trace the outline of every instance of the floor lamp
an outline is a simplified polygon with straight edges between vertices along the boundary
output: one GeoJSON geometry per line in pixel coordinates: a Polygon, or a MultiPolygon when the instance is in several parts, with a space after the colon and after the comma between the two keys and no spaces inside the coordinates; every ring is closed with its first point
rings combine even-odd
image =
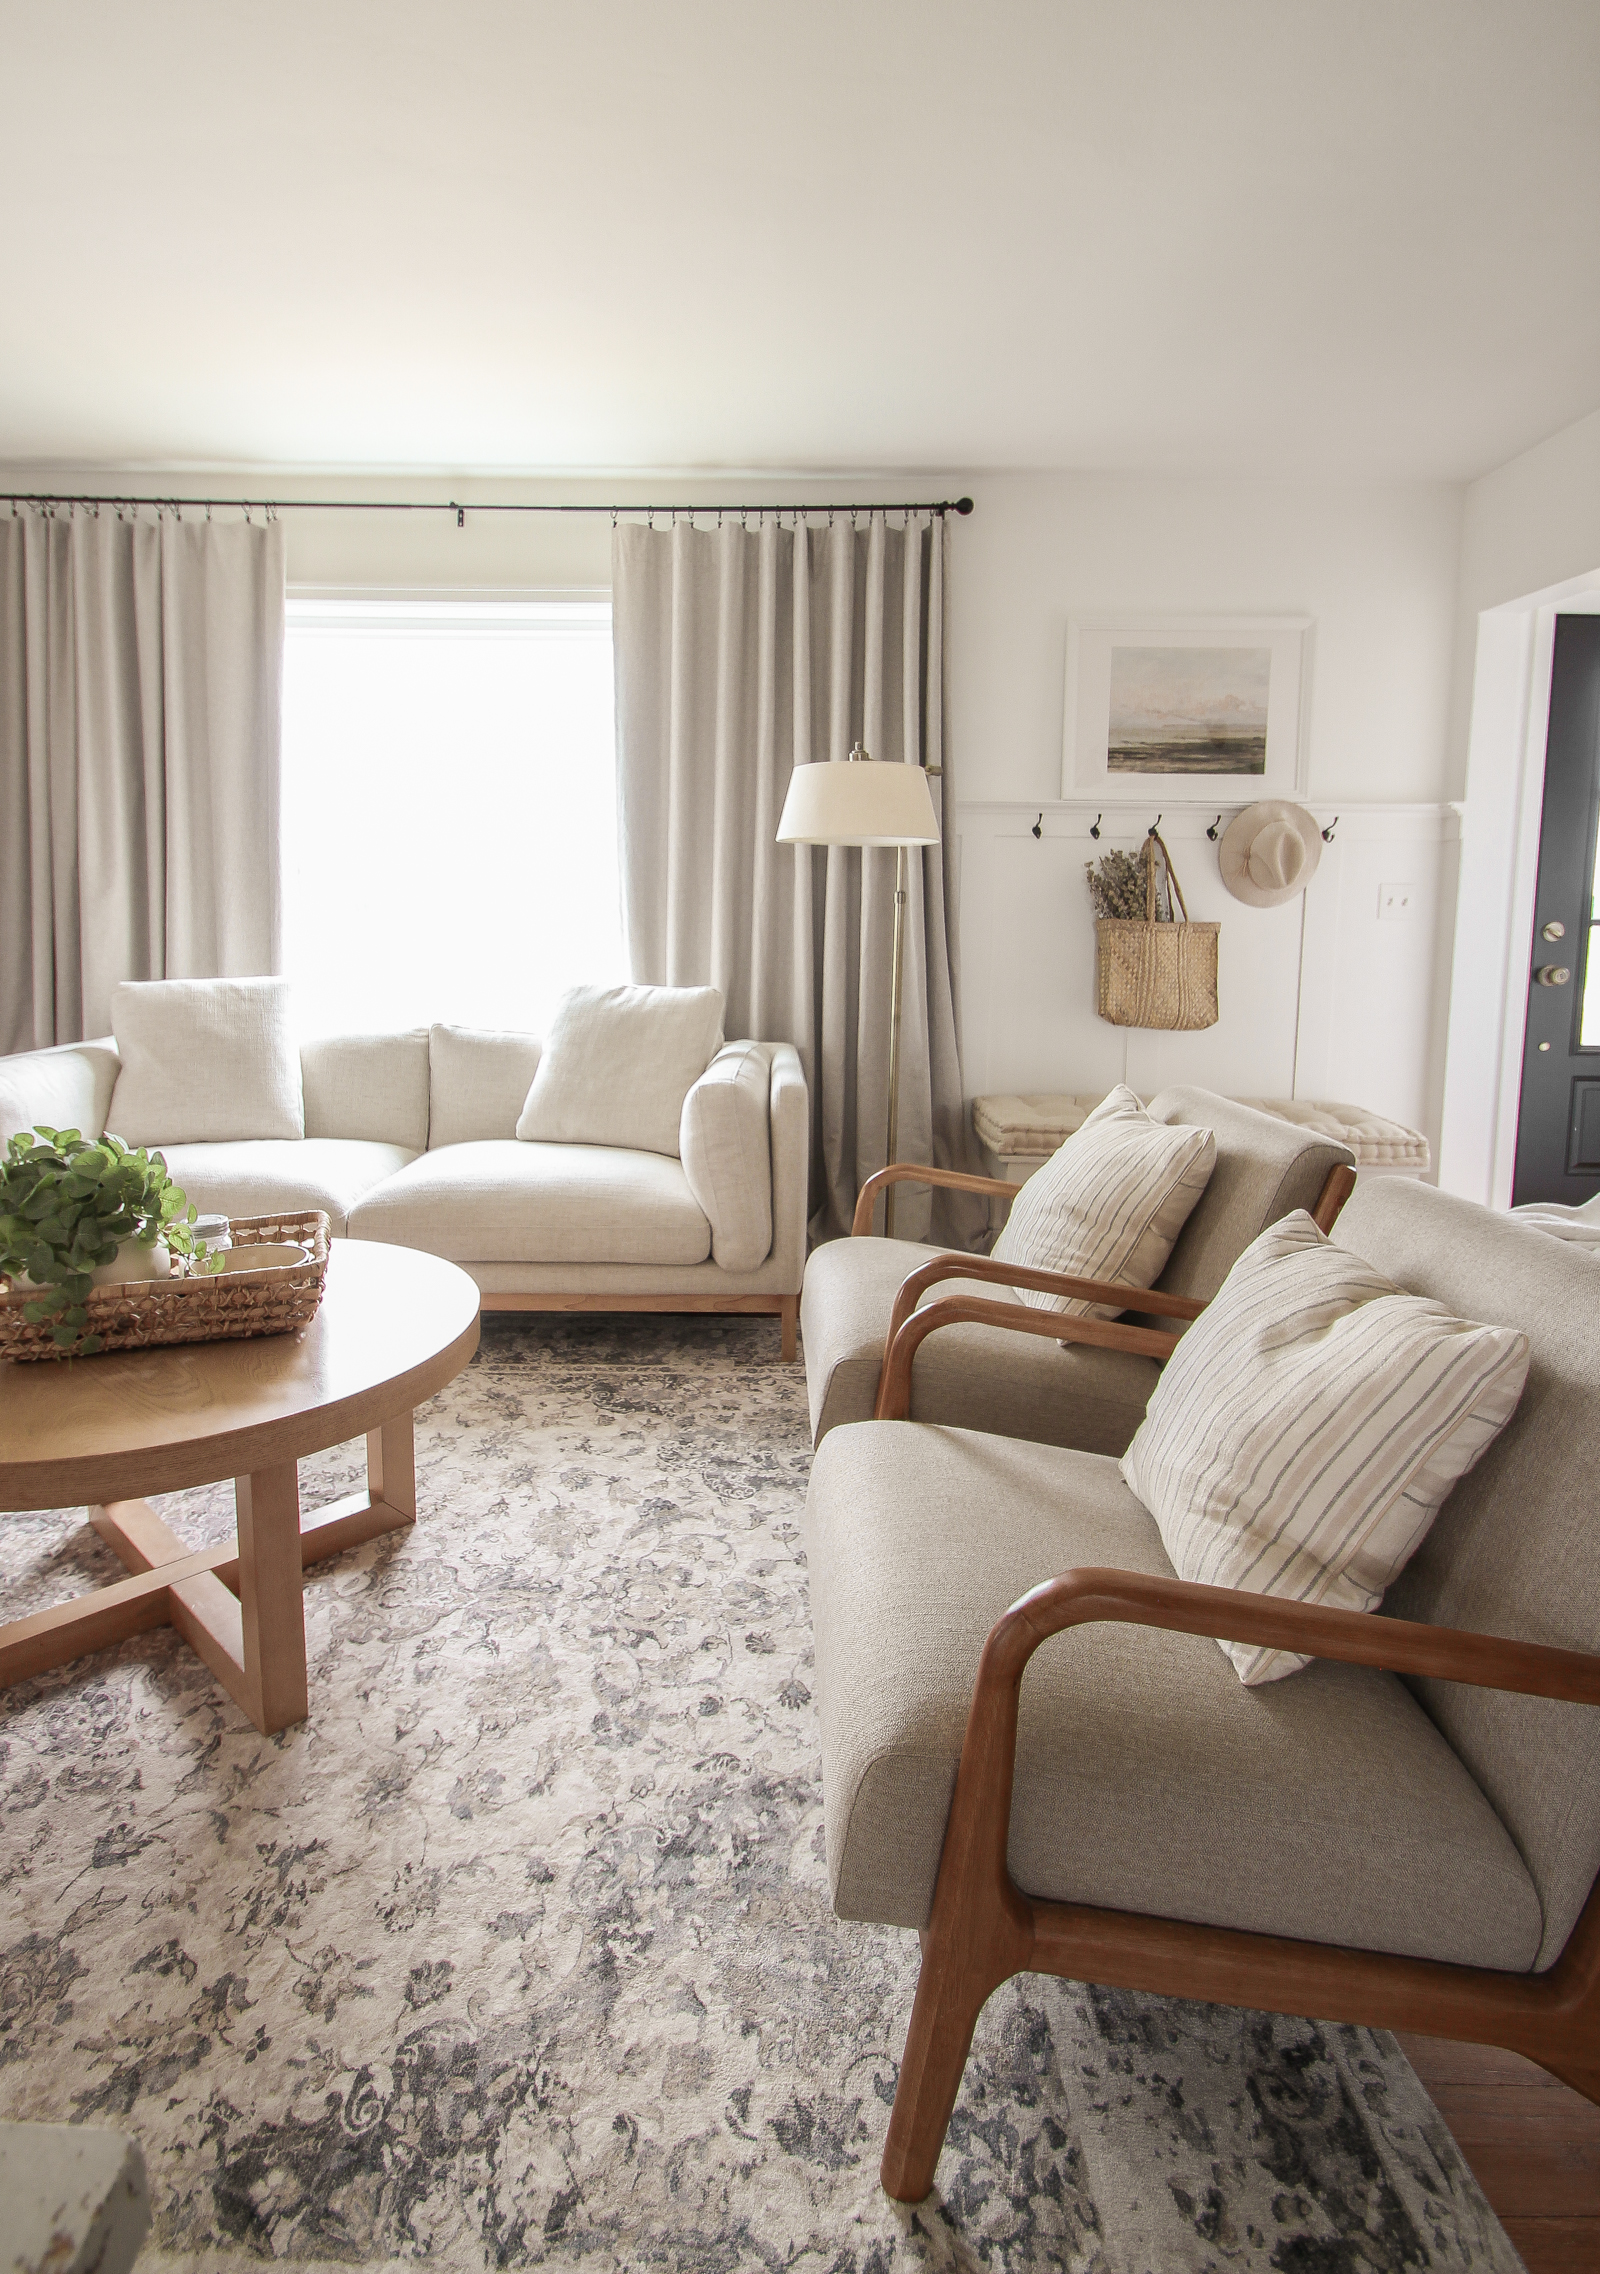
{"type": "MultiPolygon", "coordinates": [[[[897,853],[894,925],[886,1162],[895,1162],[897,1150],[904,921],[907,896],[907,847],[939,843],[939,828],[925,770],[920,764],[872,761],[858,741],[846,760],[804,764],[794,767],[777,833],[777,842],[895,848],[897,853]]],[[[896,1187],[891,1183],[885,1197],[885,1235],[893,1237],[896,1187]]]]}

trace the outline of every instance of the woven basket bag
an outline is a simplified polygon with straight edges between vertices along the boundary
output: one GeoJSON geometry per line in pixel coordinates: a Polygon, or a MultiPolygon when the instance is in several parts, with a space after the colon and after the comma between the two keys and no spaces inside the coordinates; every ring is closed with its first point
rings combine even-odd
{"type": "Polygon", "coordinates": [[[1112,1024],[1146,1029],[1189,1030],[1208,1028],[1218,1021],[1218,954],[1220,926],[1214,922],[1190,922],[1168,849],[1154,828],[1146,836],[1143,850],[1146,896],[1146,919],[1097,918],[1098,1014],[1112,1024]],[[1157,921],[1156,854],[1160,851],[1172,897],[1183,919],[1157,921]]]}

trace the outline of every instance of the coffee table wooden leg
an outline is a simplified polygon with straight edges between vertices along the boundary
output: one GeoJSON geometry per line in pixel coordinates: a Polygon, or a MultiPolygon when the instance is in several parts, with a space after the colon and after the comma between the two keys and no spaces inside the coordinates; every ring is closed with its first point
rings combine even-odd
{"type": "Polygon", "coordinates": [[[268,1735],[307,1718],[308,1705],[297,1468],[292,1461],[237,1479],[238,1578],[243,1647],[242,1683],[218,1673],[259,1728],[268,1735]]]}
{"type": "Polygon", "coordinates": [[[416,1521],[415,1461],[413,1415],[409,1408],[367,1435],[367,1461],[370,1498],[374,1508],[386,1507],[397,1515],[416,1521]]]}

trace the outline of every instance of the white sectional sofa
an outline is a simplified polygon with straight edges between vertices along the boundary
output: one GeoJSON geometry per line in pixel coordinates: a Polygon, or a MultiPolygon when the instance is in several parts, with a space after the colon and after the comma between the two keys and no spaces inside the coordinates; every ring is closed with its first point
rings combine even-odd
{"type": "MultiPolygon", "coordinates": [[[[486,1309],[762,1312],[782,1319],[784,1356],[792,1358],[806,1243],[809,1108],[799,1057],[791,1044],[742,1041],[722,1045],[684,1103],[686,1157],[626,1147],[519,1139],[514,1132],[542,1052],[537,1037],[436,1025],[428,1030],[311,1040],[299,1049],[304,1135],[184,1143],[142,1133],[136,1141],[160,1145],[175,1179],[201,1211],[259,1215],[293,1207],[325,1208],[334,1234],[416,1247],[457,1262],[479,1282],[486,1309]],[[715,1105],[718,1142],[689,1141],[690,1118],[715,1105]],[[707,1098],[708,1086],[737,1089],[739,1099],[707,1098]]],[[[115,1043],[104,1039],[0,1059],[0,1142],[38,1123],[101,1134],[122,1066],[115,1043]]]]}

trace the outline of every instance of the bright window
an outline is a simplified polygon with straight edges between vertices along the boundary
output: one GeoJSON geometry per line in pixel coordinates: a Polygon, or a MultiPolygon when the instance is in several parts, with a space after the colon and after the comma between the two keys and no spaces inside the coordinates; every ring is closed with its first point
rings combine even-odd
{"type": "Polygon", "coordinates": [[[611,608],[608,601],[497,602],[290,598],[285,660],[283,736],[284,968],[294,984],[304,1034],[403,1028],[438,1020],[543,1032],[557,998],[574,983],[627,978],[620,914],[615,811],[611,608]]]}

